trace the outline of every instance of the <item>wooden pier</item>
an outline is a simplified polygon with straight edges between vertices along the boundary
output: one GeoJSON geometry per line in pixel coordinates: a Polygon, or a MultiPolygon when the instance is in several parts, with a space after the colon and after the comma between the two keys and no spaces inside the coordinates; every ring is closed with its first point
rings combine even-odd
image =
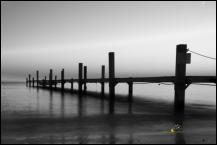
{"type": "MultiPolygon", "coordinates": [[[[109,77],[105,79],[105,67],[103,64],[101,70],[101,78],[87,78],[87,66],[83,67],[83,63],[78,63],[78,79],[74,78],[66,79],[64,77],[64,69],[62,69],[61,74],[61,78],[57,80],[57,75],[53,81],[53,72],[50,68],[49,79],[50,80],[46,80],[46,76],[43,80],[39,80],[39,70],[36,71],[36,81],[33,77],[31,81],[31,73],[26,80],[26,85],[34,87],[36,82],[36,87],[45,87],[51,89],[56,89],[58,83],[61,84],[61,90],[64,91],[64,83],[71,83],[71,91],[74,92],[73,84],[78,83],[78,94],[86,93],[87,89],[87,83],[101,83],[101,93],[103,98],[104,92],[104,84],[107,83],[109,84],[109,112],[114,114],[115,106],[115,86],[119,83],[127,83],[129,87],[129,94],[128,100],[131,104],[133,100],[133,83],[160,83],[169,82],[174,84],[174,88],[175,92],[174,101],[175,110],[179,111],[179,110],[183,111],[185,104],[185,91],[188,86],[193,83],[212,83],[216,84],[216,76],[186,76],[186,64],[190,64],[191,60],[191,53],[187,53],[187,44],[181,44],[176,46],[176,61],[175,76],[170,76],[148,77],[139,77],[117,78],[115,76],[115,56],[114,52],[109,52],[108,56],[109,58],[109,77]]],[[[78,95],[81,96],[83,95],[78,95]]]]}

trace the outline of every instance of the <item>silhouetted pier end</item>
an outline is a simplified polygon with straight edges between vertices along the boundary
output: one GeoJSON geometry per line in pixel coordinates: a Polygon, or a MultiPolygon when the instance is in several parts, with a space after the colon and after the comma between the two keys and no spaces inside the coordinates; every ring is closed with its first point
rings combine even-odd
{"type": "Polygon", "coordinates": [[[181,45],[177,45],[176,50],[176,59],[175,80],[175,87],[174,85],[175,93],[175,97],[174,101],[175,111],[180,111],[184,110],[185,102],[185,89],[187,88],[188,84],[186,84],[186,64],[189,63],[190,63],[190,54],[187,53],[187,45],[185,44],[179,44],[181,45]]]}
{"type": "Polygon", "coordinates": [[[29,80],[28,78],[29,82],[29,87],[31,87],[31,75],[29,73],[29,80]]]}
{"type": "Polygon", "coordinates": [[[37,69],[36,74],[36,85],[38,89],[39,86],[39,71],[37,69]]]}
{"type": "Polygon", "coordinates": [[[114,113],[115,101],[115,79],[114,81],[115,75],[115,63],[114,52],[109,52],[109,113],[112,114],[114,113]]]}
{"type": "Polygon", "coordinates": [[[82,79],[82,73],[83,63],[79,63],[78,66],[78,70],[79,68],[78,73],[78,89],[80,95],[82,92],[82,82],[83,84],[82,79]]]}
{"type": "Polygon", "coordinates": [[[105,82],[104,84],[105,74],[105,67],[106,66],[102,65],[101,72],[101,76],[102,80],[101,85],[101,91],[102,99],[104,99],[104,89],[105,91],[104,86],[105,82]]]}
{"type": "Polygon", "coordinates": [[[84,92],[86,95],[87,87],[86,83],[87,77],[87,66],[84,66],[84,92]]]}
{"type": "Polygon", "coordinates": [[[63,92],[64,88],[64,82],[65,84],[64,79],[64,69],[62,69],[61,74],[61,89],[63,92]]]}
{"type": "Polygon", "coordinates": [[[52,89],[52,81],[53,75],[53,71],[54,70],[50,69],[49,78],[49,89],[52,89]]]}

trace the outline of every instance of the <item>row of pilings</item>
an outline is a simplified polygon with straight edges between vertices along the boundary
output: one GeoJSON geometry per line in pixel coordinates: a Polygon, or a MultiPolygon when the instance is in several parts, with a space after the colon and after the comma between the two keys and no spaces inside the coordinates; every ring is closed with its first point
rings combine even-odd
{"type": "MultiPolygon", "coordinates": [[[[61,73],[60,80],[57,80],[57,75],[54,76],[54,81],[53,78],[53,71],[54,70],[50,69],[49,75],[49,79],[48,81],[46,76],[43,78],[45,79],[39,80],[39,72],[37,69],[36,74],[36,80],[33,76],[31,79],[31,75],[30,73],[27,79],[26,77],[26,85],[30,87],[35,87],[39,88],[40,87],[45,88],[49,88],[50,90],[55,89],[57,89],[57,84],[60,83],[61,92],[62,91],[66,90],[65,89],[64,87],[66,82],[65,80],[65,76],[64,69],[61,70],[61,73]],[[36,86],[35,84],[36,82],[36,86]]],[[[110,113],[114,113],[115,103],[115,87],[117,83],[115,81],[115,61],[114,52],[109,52],[109,111],[110,113]]],[[[80,93],[81,94],[86,94],[87,92],[87,81],[86,83],[87,75],[87,66],[83,66],[83,63],[78,63],[78,91],[77,91],[81,97],[80,93]]],[[[100,81],[101,87],[101,96],[103,97],[105,93],[105,81],[104,83],[105,75],[105,65],[102,65],[101,68],[101,83],[100,81]]],[[[133,100],[133,98],[132,100],[133,88],[133,82],[127,82],[128,85],[129,83],[129,93],[128,101],[131,105],[133,100]]],[[[71,88],[71,92],[74,92],[74,83],[73,79],[74,78],[70,79],[71,88]]]]}
{"type": "MultiPolygon", "coordinates": [[[[182,110],[184,110],[185,102],[185,90],[188,86],[190,83],[186,85],[186,64],[191,62],[189,61],[190,53],[187,53],[188,49],[186,44],[181,44],[176,46],[176,61],[175,76],[175,80],[173,80],[175,86],[174,88],[175,92],[175,96],[174,103],[175,109],[182,110]]],[[[53,79],[53,73],[52,69],[50,69],[49,78],[48,82],[46,76],[45,76],[43,80],[39,80],[39,71],[36,71],[36,80],[33,77],[32,79],[30,73],[28,78],[26,78],[26,82],[28,86],[31,86],[31,82],[33,87],[34,87],[36,81],[36,87],[40,86],[45,87],[49,86],[50,89],[57,88],[57,84],[60,83],[61,85],[61,90],[64,91],[64,83],[65,85],[66,81],[64,78],[64,69],[61,70],[61,79],[57,81],[57,76],[55,76],[55,80],[51,80],[53,79]]],[[[115,100],[115,87],[118,82],[116,82],[115,73],[115,61],[114,52],[109,52],[108,57],[109,55],[109,77],[107,82],[109,83],[109,112],[113,113],[114,112],[115,100]]],[[[84,93],[86,93],[87,89],[87,84],[86,86],[87,80],[87,66],[83,67],[83,63],[79,63],[78,66],[78,90],[79,94],[84,93]],[[84,88],[82,91],[82,86],[84,86],[84,88]]],[[[132,93],[133,95],[133,86],[134,78],[133,78],[129,80],[124,83],[127,83],[129,87],[129,93],[128,97],[129,103],[133,101],[132,93]]],[[[102,69],[102,73],[100,81],[101,85],[101,93],[104,94],[104,85],[105,81],[103,81],[105,78],[105,67],[103,64],[102,69]]],[[[70,80],[71,84],[71,89],[73,93],[73,85],[74,81],[73,78],[70,80]]],[[[158,79],[157,76],[156,79],[158,79]]],[[[152,81],[155,82],[157,81],[152,81]]]]}

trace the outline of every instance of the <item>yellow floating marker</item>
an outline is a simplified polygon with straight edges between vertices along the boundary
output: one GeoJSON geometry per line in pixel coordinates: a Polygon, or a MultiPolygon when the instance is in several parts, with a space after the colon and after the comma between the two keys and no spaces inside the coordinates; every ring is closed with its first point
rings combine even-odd
{"type": "Polygon", "coordinates": [[[171,132],[174,132],[173,128],[172,127],[171,132]]]}

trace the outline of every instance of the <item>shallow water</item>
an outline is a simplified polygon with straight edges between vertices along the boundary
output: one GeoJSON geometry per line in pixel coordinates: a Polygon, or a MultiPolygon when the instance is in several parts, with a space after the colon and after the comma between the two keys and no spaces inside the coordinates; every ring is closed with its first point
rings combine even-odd
{"type": "MultiPolygon", "coordinates": [[[[197,88],[190,88],[186,94],[187,105],[186,106],[186,116],[181,119],[183,122],[183,129],[184,133],[173,133],[169,132],[175,123],[172,108],[172,99],[167,100],[163,97],[159,100],[159,94],[168,98],[172,98],[166,90],[171,90],[171,86],[165,86],[165,91],[157,85],[154,85],[144,88],[150,91],[145,91],[147,95],[153,93],[153,97],[145,97],[144,100],[133,103],[130,113],[129,110],[129,103],[122,101],[117,101],[115,107],[115,114],[110,117],[108,110],[108,101],[87,95],[81,100],[78,95],[74,94],[26,87],[25,84],[19,83],[13,84],[9,83],[1,85],[1,137],[2,143],[216,143],[216,119],[215,115],[216,109],[214,93],[213,87],[196,92],[197,88]],[[195,101],[195,98],[189,99],[188,97],[195,94],[200,97],[199,101],[195,101]],[[204,92],[210,92],[206,94],[207,97],[203,97],[204,92]],[[154,92],[153,88],[158,89],[158,93],[154,92]],[[201,104],[201,100],[205,100],[204,98],[208,99],[201,104]]],[[[137,90],[139,86],[135,88],[135,93],[142,98],[142,93],[137,90]]],[[[120,93],[120,86],[116,88],[116,92],[120,93]]]]}

